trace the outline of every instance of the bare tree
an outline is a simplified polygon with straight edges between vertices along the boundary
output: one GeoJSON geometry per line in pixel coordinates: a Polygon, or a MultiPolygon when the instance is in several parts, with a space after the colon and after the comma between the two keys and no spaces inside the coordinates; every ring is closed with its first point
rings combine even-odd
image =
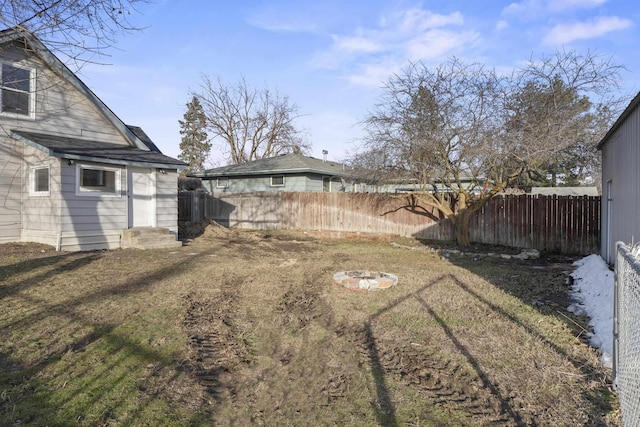
{"type": "Polygon", "coordinates": [[[128,21],[139,4],[147,3],[147,0],[5,0],[0,0],[0,23],[3,27],[27,31],[37,36],[49,49],[70,59],[82,62],[90,59],[96,54],[100,54],[113,45],[118,34],[138,29],[128,21]]]}
{"type": "Polygon", "coordinates": [[[582,56],[572,53],[558,55],[535,62],[509,76],[501,76],[479,64],[466,65],[454,58],[435,68],[430,68],[421,63],[414,63],[388,81],[382,98],[365,120],[368,132],[363,147],[376,155],[367,158],[384,158],[384,164],[378,164],[378,168],[394,176],[411,176],[421,187],[413,196],[436,208],[453,222],[458,244],[470,244],[469,220],[488,200],[527,173],[538,173],[558,158],[560,154],[581,144],[595,149],[594,144],[606,131],[611,121],[598,114],[603,111],[615,111],[616,99],[606,98],[592,99],[606,87],[617,83],[621,68],[592,55],[582,56]]]}
{"type": "Polygon", "coordinates": [[[297,105],[289,103],[289,98],[267,89],[258,90],[250,87],[244,79],[233,85],[226,84],[218,77],[214,82],[205,74],[200,93],[193,94],[199,98],[207,117],[207,131],[218,143],[221,150],[232,164],[242,163],[285,153],[304,153],[310,149],[310,145],[303,139],[300,131],[295,128],[294,121],[299,116],[297,105]]]}
{"type": "Polygon", "coordinates": [[[599,175],[599,157],[596,146],[606,132],[622,107],[622,99],[617,93],[622,66],[613,64],[610,60],[589,52],[583,56],[572,52],[557,52],[551,56],[544,56],[538,61],[530,60],[528,64],[515,75],[507,107],[508,116],[505,121],[506,138],[517,150],[516,156],[525,166],[525,174],[518,179],[522,182],[530,181],[555,186],[564,181],[568,184],[577,184],[599,175]]]}

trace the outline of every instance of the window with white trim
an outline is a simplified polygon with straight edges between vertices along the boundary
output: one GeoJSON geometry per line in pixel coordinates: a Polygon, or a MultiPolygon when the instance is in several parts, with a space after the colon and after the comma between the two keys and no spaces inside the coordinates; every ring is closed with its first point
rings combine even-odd
{"type": "Polygon", "coordinates": [[[101,196],[99,195],[120,196],[120,169],[95,166],[81,165],[77,165],[76,172],[76,195],[101,196]]]}
{"type": "Polygon", "coordinates": [[[34,81],[33,76],[35,73],[33,70],[19,67],[6,63],[2,63],[0,69],[0,112],[4,114],[8,114],[24,116],[31,116],[34,110],[34,81]]]}
{"type": "Polygon", "coordinates": [[[29,194],[33,196],[50,196],[50,166],[38,166],[30,168],[29,181],[29,194]]]}
{"type": "Polygon", "coordinates": [[[270,177],[270,186],[275,187],[283,187],[285,184],[285,180],[284,175],[276,175],[270,177]]]}
{"type": "Polygon", "coordinates": [[[216,188],[228,188],[229,184],[229,180],[228,177],[223,177],[225,178],[217,178],[216,183],[216,188]]]}

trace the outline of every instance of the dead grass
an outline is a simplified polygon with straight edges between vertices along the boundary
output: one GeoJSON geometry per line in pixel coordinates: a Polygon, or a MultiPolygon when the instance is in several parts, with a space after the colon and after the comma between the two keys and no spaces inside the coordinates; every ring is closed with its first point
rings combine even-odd
{"type": "Polygon", "coordinates": [[[565,279],[572,260],[503,261],[465,255],[443,260],[437,250],[414,251],[379,242],[314,239],[305,234],[240,232],[209,226],[201,236],[176,251],[119,251],[61,254],[41,245],[0,245],[0,424],[48,426],[89,425],[382,425],[386,426],[531,425],[618,425],[615,397],[608,389],[609,373],[598,364],[597,354],[580,340],[585,323],[563,310],[566,293],[565,279]],[[397,287],[377,292],[353,292],[332,283],[333,272],[362,269],[391,272],[400,278],[397,287]],[[533,306],[536,300],[546,302],[540,309],[533,306]]]}

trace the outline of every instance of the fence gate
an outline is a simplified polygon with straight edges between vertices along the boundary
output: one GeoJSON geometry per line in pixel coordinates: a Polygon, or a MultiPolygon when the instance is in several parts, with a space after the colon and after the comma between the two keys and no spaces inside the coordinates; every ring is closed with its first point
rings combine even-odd
{"type": "Polygon", "coordinates": [[[618,241],[616,248],[614,303],[614,348],[613,369],[614,383],[618,393],[621,409],[622,423],[624,427],[640,426],[640,265],[638,258],[640,251],[640,246],[629,247],[618,241]]]}

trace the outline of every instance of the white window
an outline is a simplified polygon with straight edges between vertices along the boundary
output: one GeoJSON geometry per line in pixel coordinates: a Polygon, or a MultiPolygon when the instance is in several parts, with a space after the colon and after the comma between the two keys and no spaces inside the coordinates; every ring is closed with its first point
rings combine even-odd
{"type": "Polygon", "coordinates": [[[281,187],[285,185],[284,175],[278,175],[274,176],[271,176],[271,180],[270,185],[274,187],[276,186],[280,186],[281,187]]]}
{"type": "Polygon", "coordinates": [[[50,170],[49,166],[38,166],[30,168],[29,181],[29,194],[33,196],[50,196],[50,170]]]}
{"type": "Polygon", "coordinates": [[[218,178],[216,181],[216,188],[227,188],[229,183],[228,182],[228,178],[226,177],[224,178],[218,178]]]}
{"type": "Polygon", "coordinates": [[[99,196],[103,195],[112,196],[120,196],[120,169],[83,165],[77,165],[76,170],[76,195],[99,196]]]}
{"type": "Polygon", "coordinates": [[[33,75],[36,74],[32,70],[18,67],[7,63],[2,63],[0,70],[0,111],[4,114],[8,114],[24,116],[32,116],[34,109],[34,80],[33,75]]]}

